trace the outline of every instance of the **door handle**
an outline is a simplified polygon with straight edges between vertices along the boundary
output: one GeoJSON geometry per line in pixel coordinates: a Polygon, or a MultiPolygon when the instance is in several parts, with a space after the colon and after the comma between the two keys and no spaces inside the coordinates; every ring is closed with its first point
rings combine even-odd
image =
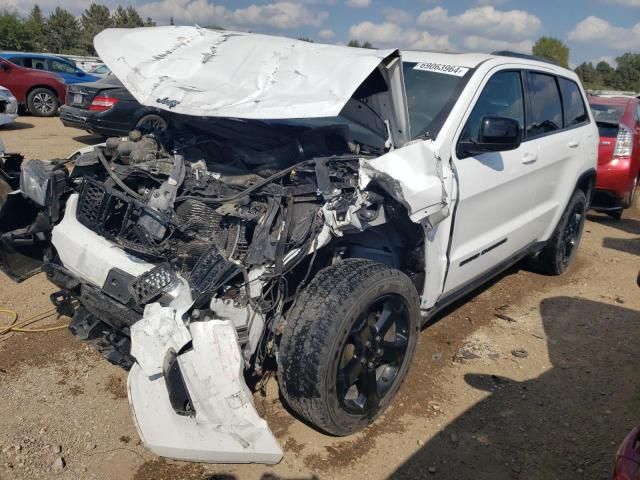
{"type": "Polygon", "coordinates": [[[580,144],[579,141],[573,140],[569,142],[568,145],[569,148],[577,148],[579,145],[580,144]]]}
{"type": "Polygon", "coordinates": [[[538,156],[537,155],[537,154],[527,152],[523,154],[522,161],[523,164],[531,164],[537,161],[538,156]]]}

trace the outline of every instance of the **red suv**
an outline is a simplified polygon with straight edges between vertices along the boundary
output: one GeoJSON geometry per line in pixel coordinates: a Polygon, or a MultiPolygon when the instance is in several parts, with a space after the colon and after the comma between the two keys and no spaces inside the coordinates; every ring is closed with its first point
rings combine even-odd
{"type": "Polygon", "coordinates": [[[64,102],[66,94],[66,86],[61,77],[53,73],[20,67],[0,57],[0,86],[8,88],[17,99],[19,104],[24,105],[30,113],[36,116],[49,117],[55,115],[60,104],[64,102]]]}
{"type": "Polygon", "coordinates": [[[596,187],[596,193],[592,206],[596,210],[603,211],[617,218],[621,217],[623,209],[629,208],[633,203],[640,175],[640,99],[628,97],[611,97],[589,96],[589,102],[599,129],[600,140],[596,187]]]}

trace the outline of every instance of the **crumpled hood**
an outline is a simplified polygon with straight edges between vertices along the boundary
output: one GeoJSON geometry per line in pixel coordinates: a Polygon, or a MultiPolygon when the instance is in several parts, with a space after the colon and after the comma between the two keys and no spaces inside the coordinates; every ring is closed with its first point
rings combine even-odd
{"type": "Polygon", "coordinates": [[[326,117],[337,116],[360,84],[387,58],[400,55],[396,50],[377,50],[318,44],[287,38],[183,26],[126,29],[106,29],[96,36],[94,42],[96,50],[105,63],[138,101],[145,105],[188,115],[267,119],[326,117]]]}

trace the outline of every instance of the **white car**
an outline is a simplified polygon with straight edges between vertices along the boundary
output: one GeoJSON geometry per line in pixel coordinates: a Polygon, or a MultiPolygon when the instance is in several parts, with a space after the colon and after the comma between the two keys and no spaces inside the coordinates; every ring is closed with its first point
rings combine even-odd
{"type": "Polygon", "coordinates": [[[522,55],[455,54],[350,48],[261,35],[183,27],[103,30],[94,41],[99,55],[140,103],[173,112],[169,138],[156,138],[136,131],[76,156],[71,174],[56,162],[27,162],[22,165],[20,195],[9,195],[3,211],[21,212],[21,205],[44,212],[31,227],[8,215],[1,227],[3,270],[19,280],[42,268],[61,290],[56,304],[74,317],[70,329],[82,339],[95,343],[110,360],[129,368],[128,395],[141,439],[159,456],[210,462],[278,462],[283,454],[264,420],[256,413],[244,376],[258,378],[276,369],[282,397],[300,417],[331,435],[349,435],[369,425],[388,406],[408,372],[423,322],[512,264],[527,258],[541,271],[554,275],[563,273],[576,255],[595,179],[598,133],[578,78],[572,71],[522,55]]]}
{"type": "Polygon", "coordinates": [[[0,125],[8,124],[14,122],[18,115],[18,105],[17,100],[8,89],[0,86],[0,125]]]}

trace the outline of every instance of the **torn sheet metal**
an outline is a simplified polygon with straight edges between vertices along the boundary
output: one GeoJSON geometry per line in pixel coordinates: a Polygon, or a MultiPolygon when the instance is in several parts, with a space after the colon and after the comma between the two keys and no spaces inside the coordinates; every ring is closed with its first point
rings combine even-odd
{"type": "Polygon", "coordinates": [[[426,141],[416,141],[398,150],[394,150],[384,155],[371,160],[361,161],[359,176],[360,189],[365,190],[372,182],[377,184],[407,208],[412,221],[418,223],[427,219],[428,223],[433,227],[449,215],[448,203],[449,203],[442,162],[435,154],[430,143],[426,141]]]}
{"type": "Polygon", "coordinates": [[[192,323],[187,329],[172,309],[149,305],[145,310],[144,318],[131,328],[132,351],[138,361],[130,371],[128,382],[129,400],[140,436],[150,450],[158,455],[181,460],[220,463],[258,463],[275,464],[281,460],[283,453],[267,424],[256,412],[251,394],[243,379],[243,362],[234,326],[230,321],[212,320],[192,323]],[[192,408],[193,415],[179,415],[171,405],[165,375],[167,357],[176,356],[192,408]],[[192,340],[192,348],[181,353],[188,340],[192,340]]]}
{"type": "Polygon", "coordinates": [[[318,44],[287,38],[183,26],[128,29],[106,29],[93,39],[96,50],[105,63],[139,102],[145,105],[188,115],[230,117],[254,119],[312,118],[337,116],[360,84],[383,62],[399,56],[397,50],[377,50],[318,44]]]}

